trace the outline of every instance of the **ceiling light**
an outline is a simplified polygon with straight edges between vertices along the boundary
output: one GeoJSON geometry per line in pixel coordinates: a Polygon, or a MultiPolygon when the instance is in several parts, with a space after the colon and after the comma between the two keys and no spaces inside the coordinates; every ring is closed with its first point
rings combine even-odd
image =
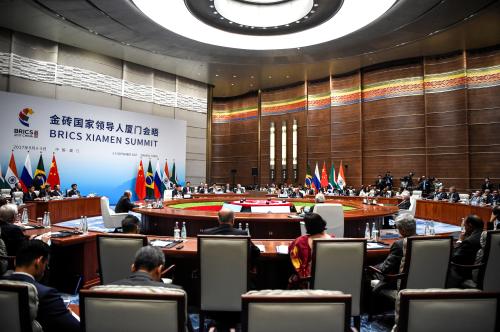
{"type": "Polygon", "coordinates": [[[219,74],[215,74],[216,77],[219,77],[219,74]]]}
{"type": "Polygon", "coordinates": [[[269,74],[268,79],[271,79],[273,77],[270,75],[269,74]]]}
{"type": "MultiPolygon", "coordinates": [[[[321,24],[311,28],[295,33],[275,35],[246,35],[234,33],[218,29],[205,23],[193,16],[183,1],[169,1],[133,0],[134,4],[146,15],[161,26],[175,33],[200,42],[224,47],[255,50],[269,50],[286,49],[309,46],[327,42],[340,38],[364,27],[376,20],[392,7],[397,0],[379,0],[375,1],[357,0],[344,0],[342,5],[336,14],[321,24]]],[[[234,22],[242,25],[246,23],[224,15],[221,15],[234,22]]],[[[305,13],[302,17],[315,11],[311,10],[305,13]]],[[[272,22],[272,26],[281,25],[276,22],[272,22]]],[[[288,1],[283,3],[295,3],[288,1]]],[[[216,9],[218,4],[214,2],[216,9]]],[[[252,22],[248,24],[257,24],[252,22]]]]}
{"type": "Polygon", "coordinates": [[[234,75],[231,77],[236,78],[237,78],[237,75],[234,75]]]}

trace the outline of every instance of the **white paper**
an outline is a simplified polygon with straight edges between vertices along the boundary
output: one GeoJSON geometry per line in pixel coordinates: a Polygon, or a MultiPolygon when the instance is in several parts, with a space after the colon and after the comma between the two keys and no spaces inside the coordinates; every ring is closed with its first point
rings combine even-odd
{"type": "Polygon", "coordinates": [[[155,247],[164,247],[172,243],[172,241],[156,240],[151,242],[151,245],[155,247]]]}
{"type": "Polygon", "coordinates": [[[260,251],[261,252],[265,252],[265,246],[262,244],[257,244],[256,246],[260,251]]]}
{"type": "Polygon", "coordinates": [[[284,245],[280,245],[276,246],[276,249],[277,253],[282,254],[288,254],[288,246],[284,245]]]}
{"type": "Polygon", "coordinates": [[[377,249],[384,248],[384,245],[382,245],[378,243],[374,243],[368,242],[367,245],[367,249],[377,249]]]}

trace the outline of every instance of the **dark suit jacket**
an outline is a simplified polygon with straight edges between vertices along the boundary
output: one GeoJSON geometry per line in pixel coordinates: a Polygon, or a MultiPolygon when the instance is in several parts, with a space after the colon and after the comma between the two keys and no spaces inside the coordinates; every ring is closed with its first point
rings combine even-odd
{"type": "MultiPolygon", "coordinates": [[[[200,234],[209,235],[241,235],[245,236],[248,235],[247,230],[242,230],[235,228],[228,224],[220,224],[219,226],[212,228],[202,230],[200,234]]],[[[254,266],[257,258],[260,256],[260,250],[251,242],[250,254],[250,258],[252,262],[252,266],[254,266]]]]}
{"type": "Polygon", "coordinates": [[[398,208],[401,209],[405,210],[409,210],[409,209],[411,205],[411,204],[410,200],[406,201],[401,201],[403,202],[399,203],[398,208]]]}
{"type": "Polygon", "coordinates": [[[1,236],[6,246],[8,255],[11,256],[15,256],[17,252],[20,247],[27,239],[24,234],[22,229],[18,226],[11,223],[0,221],[1,236]]]}
{"type": "Polygon", "coordinates": [[[61,191],[53,190],[50,192],[50,196],[52,197],[63,196],[63,193],[61,191]]]}
{"type": "MultiPolygon", "coordinates": [[[[399,239],[392,244],[390,248],[390,252],[386,259],[381,263],[376,266],[379,269],[385,274],[395,274],[399,273],[400,266],[403,255],[403,239],[399,239]]],[[[376,274],[378,275],[374,276],[382,281],[372,290],[376,293],[383,289],[397,289],[397,284],[393,281],[389,282],[384,280],[383,276],[376,274]]]]}
{"type": "Polygon", "coordinates": [[[34,285],[38,292],[39,306],[36,320],[42,325],[44,332],[59,332],[63,331],[68,332],[73,332],[80,331],[80,324],[78,320],[72,316],[72,315],[66,307],[60,295],[56,289],[46,286],[23,274],[18,274],[14,273],[5,279],[28,282],[34,285]]]}
{"type": "Polygon", "coordinates": [[[68,190],[67,197],[71,197],[75,195],[80,196],[80,194],[79,190],[75,190],[71,189],[69,192],[68,190]]]}
{"type": "Polygon", "coordinates": [[[449,193],[448,196],[448,200],[451,202],[455,203],[459,201],[460,199],[460,197],[458,193],[454,192],[455,193],[449,193]]]}
{"type": "Polygon", "coordinates": [[[183,197],[183,193],[182,191],[178,191],[175,189],[173,189],[172,192],[172,197],[175,197],[179,195],[182,197],[183,197]]]}
{"type": "Polygon", "coordinates": [[[290,198],[302,198],[305,196],[300,192],[292,192],[292,195],[291,193],[290,198]]]}
{"type": "Polygon", "coordinates": [[[112,282],[111,285],[116,285],[139,286],[149,286],[169,288],[173,288],[182,289],[180,286],[172,284],[168,284],[158,281],[153,280],[149,274],[145,272],[137,271],[139,272],[133,272],[128,278],[112,282]]]}
{"type": "Polygon", "coordinates": [[[23,197],[23,201],[32,201],[39,197],[33,192],[34,193],[27,192],[25,193],[24,193],[23,197]]]}
{"type": "Polygon", "coordinates": [[[190,187],[183,187],[182,192],[183,196],[185,194],[190,194],[192,192],[192,188],[190,187]]]}
{"type": "Polygon", "coordinates": [[[459,244],[455,247],[452,256],[452,261],[455,263],[467,265],[474,264],[477,252],[481,248],[480,241],[482,231],[483,230],[479,229],[474,231],[466,238],[459,244]]]}
{"type": "Polygon", "coordinates": [[[120,198],[115,207],[115,212],[118,213],[123,213],[128,212],[134,208],[137,207],[135,204],[131,203],[130,199],[126,196],[125,195],[120,198]]]}

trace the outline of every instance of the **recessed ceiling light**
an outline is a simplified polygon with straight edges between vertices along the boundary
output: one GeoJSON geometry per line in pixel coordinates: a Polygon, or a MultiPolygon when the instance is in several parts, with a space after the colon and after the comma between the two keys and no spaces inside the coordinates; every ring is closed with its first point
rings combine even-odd
{"type": "Polygon", "coordinates": [[[249,77],[253,79],[255,77],[252,75],[249,77]]]}
{"type": "Polygon", "coordinates": [[[268,79],[271,79],[273,77],[270,75],[269,74],[268,79]]]}
{"type": "Polygon", "coordinates": [[[318,7],[319,5],[320,4],[316,3],[315,2],[314,7],[318,7]]]}
{"type": "Polygon", "coordinates": [[[237,75],[234,75],[231,77],[236,78],[237,78],[237,75]]]}
{"type": "Polygon", "coordinates": [[[209,5],[210,8],[214,8],[214,5],[209,5]]]}
{"type": "Polygon", "coordinates": [[[286,75],[286,78],[290,78],[290,75],[286,75]]]}
{"type": "Polygon", "coordinates": [[[231,21],[229,21],[229,24],[233,24],[233,22],[231,21]]]}
{"type": "MultiPolygon", "coordinates": [[[[283,34],[270,36],[266,35],[246,35],[225,31],[212,26],[196,18],[189,10],[183,1],[167,1],[133,0],[135,5],[147,16],[168,30],[199,42],[224,47],[252,50],[276,50],[310,46],[333,41],[365,27],[379,18],[395,4],[398,0],[379,0],[375,1],[357,0],[344,1],[337,13],[319,25],[291,34],[283,34]]],[[[311,16],[316,10],[317,0],[308,1],[309,7],[301,15],[293,18],[287,15],[282,15],[288,21],[276,21],[276,16],[268,16],[263,25],[259,15],[254,16],[243,10],[238,10],[231,15],[226,15],[225,10],[220,9],[218,3],[211,0],[209,4],[213,4],[216,12],[228,20],[243,26],[263,27],[286,26],[307,15],[311,16]],[[244,19],[235,19],[236,16],[244,19]]],[[[238,5],[245,1],[225,1],[238,5]]],[[[292,1],[282,1],[283,6],[290,5],[292,1]]],[[[281,7],[281,12],[285,13],[281,7]]]]}
{"type": "Polygon", "coordinates": [[[307,19],[310,17],[308,16],[303,17],[306,19],[307,19]]]}
{"type": "Polygon", "coordinates": [[[216,77],[219,77],[219,74],[215,74],[216,77]]]}
{"type": "Polygon", "coordinates": [[[301,22],[299,21],[294,22],[297,23],[297,24],[301,22]]]}
{"type": "Polygon", "coordinates": [[[231,83],[231,86],[234,86],[235,84],[236,83],[231,83]]]}
{"type": "Polygon", "coordinates": [[[223,20],[224,20],[224,17],[221,16],[220,19],[223,20]]]}
{"type": "Polygon", "coordinates": [[[250,87],[253,87],[253,84],[250,84],[250,87]]]}
{"type": "Polygon", "coordinates": [[[218,14],[218,12],[216,11],[214,11],[213,14],[218,14]]]}

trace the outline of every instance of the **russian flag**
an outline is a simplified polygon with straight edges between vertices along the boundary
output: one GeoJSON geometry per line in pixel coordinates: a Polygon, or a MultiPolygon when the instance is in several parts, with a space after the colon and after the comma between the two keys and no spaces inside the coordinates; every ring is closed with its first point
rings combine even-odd
{"type": "Polygon", "coordinates": [[[160,165],[159,160],[157,160],[155,172],[154,177],[154,181],[155,185],[154,188],[154,194],[156,199],[158,199],[163,196],[162,195],[161,188],[163,187],[163,183],[161,173],[160,165]]]}
{"type": "Polygon", "coordinates": [[[316,163],[315,170],[313,178],[313,182],[312,184],[316,191],[319,191],[321,187],[320,178],[319,170],[317,161],[316,163]]]}
{"type": "Polygon", "coordinates": [[[29,151],[28,153],[25,162],[24,167],[23,167],[20,179],[20,183],[24,192],[27,192],[29,187],[32,185],[33,179],[31,163],[29,155],[29,151]]]}

